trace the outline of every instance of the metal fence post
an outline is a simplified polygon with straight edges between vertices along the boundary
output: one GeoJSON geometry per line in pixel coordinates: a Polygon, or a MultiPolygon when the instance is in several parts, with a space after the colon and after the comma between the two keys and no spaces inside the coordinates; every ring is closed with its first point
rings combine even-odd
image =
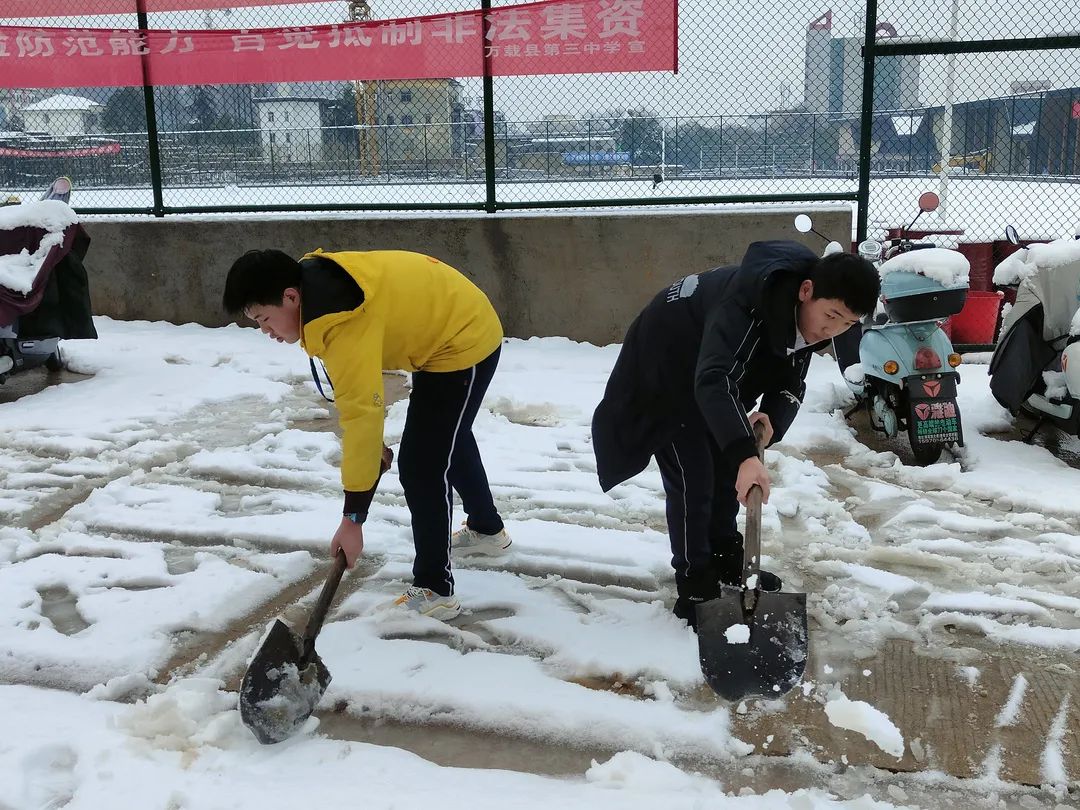
{"type": "Polygon", "coordinates": [[[486,38],[491,8],[491,0],[481,0],[482,18],[480,47],[484,49],[483,54],[484,75],[483,80],[485,161],[485,177],[486,185],[485,210],[489,213],[495,213],[497,209],[495,171],[496,156],[495,151],[495,140],[493,83],[491,61],[491,53],[488,48],[486,38]]]}
{"type": "Polygon", "coordinates": [[[679,116],[676,115],[674,119],[675,160],[676,167],[676,176],[681,176],[680,148],[679,135],[679,116]]]}
{"type": "Polygon", "coordinates": [[[147,51],[142,54],[140,59],[148,140],[148,158],[153,198],[152,215],[159,217],[164,217],[163,191],[154,94],[154,89],[148,80],[148,45],[147,32],[149,28],[145,0],[136,0],[137,24],[143,46],[147,51]]]}
{"type": "Polygon", "coordinates": [[[545,162],[546,174],[549,179],[551,176],[551,136],[550,119],[545,122],[545,131],[546,135],[545,140],[545,162]]]}
{"type": "Polygon", "coordinates": [[[863,56],[864,66],[859,161],[859,175],[857,197],[857,218],[856,241],[861,242],[867,238],[869,206],[870,163],[872,144],[873,107],[877,8],[877,0],[867,0],[865,22],[863,56]]]}

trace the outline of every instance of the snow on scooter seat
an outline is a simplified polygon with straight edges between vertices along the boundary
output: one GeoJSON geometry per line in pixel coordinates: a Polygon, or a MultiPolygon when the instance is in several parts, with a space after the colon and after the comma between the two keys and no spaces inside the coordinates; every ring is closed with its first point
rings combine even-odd
{"type": "Polygon", "coordinates": [[[1080,239],[1070,236],[1047,243],[1037,243],[1017,251],[1004,259],[995,269],[993,283],[999,285],[1013,285],[1021,282],[1041,269],[1060,267],[1080,261],[1080,239]]]}
{"type": "Polygon", "coordinates": [[[928,248],[902,253],[884,262],[879,269],[881,277],[894,272],[906,272],[917,273],[948,287],[964,284],[968,281],[970,265],[966,257],[957,252],[943,248],[928,248]]]}
{"type": "Polygon", "coordinates": [[[0,208],[0,230],[11,230],[22,227],[33,227],[45,229],[46,233],[42,238],[36,251],[32,254],[24,248],[19,254],[0,255],[0,285],[18,293],[27,294],[32,290],[33,284],[50,250],[63,242],[63,232],[69,226],[78,222],[78,217],[70,207],[63,202],[48,200],[0,208]]]}

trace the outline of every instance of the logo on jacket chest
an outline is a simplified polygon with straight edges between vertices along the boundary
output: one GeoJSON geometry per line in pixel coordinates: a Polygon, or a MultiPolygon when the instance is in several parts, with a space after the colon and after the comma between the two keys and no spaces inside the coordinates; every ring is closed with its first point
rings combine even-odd
{"type": "Polygon", "coordinates": [[[666,300],[669,303],[684,298],[690,297],[697,289],[699,282],[697,275],[691,275],[677,281],[670,286],[667,293],[666,300]]]}

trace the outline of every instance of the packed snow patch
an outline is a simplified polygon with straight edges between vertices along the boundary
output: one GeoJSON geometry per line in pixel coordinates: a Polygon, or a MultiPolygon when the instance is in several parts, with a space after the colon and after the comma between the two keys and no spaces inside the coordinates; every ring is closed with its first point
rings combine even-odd
{"type": "Polygon", "coordinates": [[[750,629],[748,625],[740,624],[735,624],[725,630],[725,637],[728,643],[733,644],[744,644],[748,643],[750,634],[750,629]]]}
{"type": "Polygon", "coordinates": [[[967,258],[958,252],[942,248],[928,248],[900,254],[884,262],[879,268],[879,272],[882,277],[895,272],[908,272],[917,273],[948,287],[966,284],[968,281],[970,266],[967,258]]]}
{"type": "Polygon", "coordinates": [[[995,727],[1000,728],[1015,725],[1027,686],[1027,678],[1021,673],[1016,675],[1006,703],[1002,708],[995,721],[995,727]]]}
{"type": "Polygon", "coordinates": [[[830,723],[835,726],[857,732],[876,745],[883,751],[898,758],[903,757],[905,746],[904,740],[900,731],[887,715],[864,701],[853,701],[842,695],[829,700],[825,706],[825,713],[830,723]]]}

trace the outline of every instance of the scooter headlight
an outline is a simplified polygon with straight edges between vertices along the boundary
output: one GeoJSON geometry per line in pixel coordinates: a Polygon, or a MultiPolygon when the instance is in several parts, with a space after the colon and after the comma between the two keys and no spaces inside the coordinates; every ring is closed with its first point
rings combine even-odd
{"type": "Polygon", "coordinates": [[[897,361],[893,360],[888,360],[883,365],[883,369],[886,373],[890,375],[894,375],[898,373],[899,369],[899,365],[897,361]]]}
{"type": "Polygon", "coordinates": [[[871,262],[875,263],[880,260],[883,249],[881,243],[871,239],[866,239],[857,246],[857,252],[859,256],[871,262]]]}

